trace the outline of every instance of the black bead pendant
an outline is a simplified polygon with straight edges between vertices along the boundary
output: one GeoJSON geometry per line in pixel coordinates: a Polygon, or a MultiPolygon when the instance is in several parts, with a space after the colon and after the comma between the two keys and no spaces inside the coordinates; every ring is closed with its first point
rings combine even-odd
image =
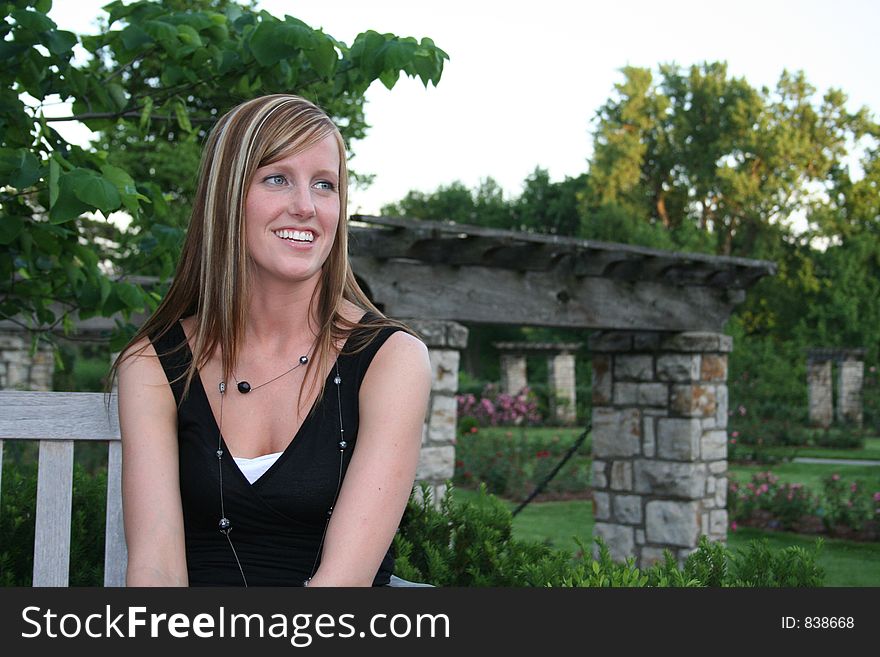
{"type": "Polygon", "coordinates": [[[237,384],[237,387],[240,393],[245,394],[251,391],[251,385],[246,381],[242,381],[237,384]]]}
{"type": "Polygon", "coordinates": [[[221,518],[218,524],[221,533],[227,534],[231,529],[231,523],[229,519],[225,518],[221,518]]]}
{"type": "Polygon", "coordinates": [[[304,355],[300,357],[299,361],[301,365],[304,365],[308,363],[308,357],[304,355]]]}

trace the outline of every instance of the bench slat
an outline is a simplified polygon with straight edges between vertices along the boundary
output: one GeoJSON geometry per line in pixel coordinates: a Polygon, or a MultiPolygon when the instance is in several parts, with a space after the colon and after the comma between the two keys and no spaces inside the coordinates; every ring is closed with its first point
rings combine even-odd
{"type": "Polygon", "coordinates": [[[66,587],[69,581],[69,570],[74,444],[73,440],[40,441],[37,492],[33,586],[45,586],[66,587]]]}
{"type": "Polygon", "coordinates": [[[2,499],[2,481],[3,459],[3,441],[4,440],[0,439],[0,499],[2,499]]]}
{"type": "Polygon", "coordinates": [[[0,417],[0,439],[63,440],[120,440],[116,395],[111,395],[108,413],[104,394],[98,393],[0,391],[0,408],[4,409],[0,417]]]}
{"type": "Polygon", "coordinates": [[[106,526],[104,569],[104,587],[124,587],[127,562],[127,551],[124,533],[121,494],[122,448],[121,442],[110,442],[108,453],[106,526]]]}

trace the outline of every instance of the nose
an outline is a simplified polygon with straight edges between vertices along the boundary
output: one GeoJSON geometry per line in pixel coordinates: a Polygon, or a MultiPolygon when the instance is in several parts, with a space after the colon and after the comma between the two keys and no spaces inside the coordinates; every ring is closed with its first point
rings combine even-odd
{"type": "Polygon", "coordinates": [[[315,215],[315,205],[312,197],[311,190],[308,186],[296,185],[291,187],[289,194],[289,211],[292,215],[297,216],[309,217],[315,215]]]}

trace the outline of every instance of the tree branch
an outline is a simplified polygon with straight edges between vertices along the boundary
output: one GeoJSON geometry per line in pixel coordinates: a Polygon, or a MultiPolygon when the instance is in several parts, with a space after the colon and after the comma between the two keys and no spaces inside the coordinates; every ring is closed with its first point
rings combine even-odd
{"type": "MultiPolygon", "coordinates": [[[[118,112],[92,112],[64,117],[60,117],[46,118],[46,122],[83,121],[95,119],[140,118],[140,111],[136,109],[134,110],[126,110],[118,112]]],[[[149,118],[164,121],[177,121],[177,116],[151,114],[149,118]]],[[[190,117],[190,123],[211,123],[217,120],[213,118],[190,117]]]]}

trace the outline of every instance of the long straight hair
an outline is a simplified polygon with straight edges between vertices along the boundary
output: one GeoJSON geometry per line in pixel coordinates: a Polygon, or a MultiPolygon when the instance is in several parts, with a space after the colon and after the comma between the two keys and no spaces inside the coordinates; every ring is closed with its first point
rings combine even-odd
{"type": "MultiPolygon", "coordinates": [[[[111,368],[111,382],[122,362],[161,337],[182,318],[195,315],[196,320],[190,337],[193,357],[181,378],[185,378],[183,397],[187,396],[193,377],[219,347],[223,380],[230,380],[243,340],[247,319],[246,302],[251,282],[245,230],[245,204],[248,187],[257,169],[310,148],[332,134],[336,140],[340,155],[339,178],[340,214],[333,246],[322,268],[315,315],[320,323],[313,356],[308,362],[305,381],[314,368],[324,373],[333,357],[334,344],[357,328],[372,328],[349,351],[361,350],[383,326],[395,326],[415,335],[405,324],[385,317],[369,300],[357,283],[350,266],[348,251],[347,205],[348,179],[345,143],[337,127],[323,110],[297,95],[277,94],[252,99],[233,108],[218,121],[205,142],[190,222],[175,276],[166,296],[148,320],[141,327],[111,368]],[[343,298],[378,316],[366,324],[349,321],[338,312],[343,298]],[[144,340],[142,348],[132,350],[132,346],[144,340]]],[[[326,380],[320,375],[321,387],[319,399],[323,396],[326,380]]],[[[313,292],[308,311],[311,315],[316,298],[313,292]]],[[[187,348],[185,341],[171,351],[187,348]]],[[[302,399],[304,385],[297,401],[302,399]]]]}

